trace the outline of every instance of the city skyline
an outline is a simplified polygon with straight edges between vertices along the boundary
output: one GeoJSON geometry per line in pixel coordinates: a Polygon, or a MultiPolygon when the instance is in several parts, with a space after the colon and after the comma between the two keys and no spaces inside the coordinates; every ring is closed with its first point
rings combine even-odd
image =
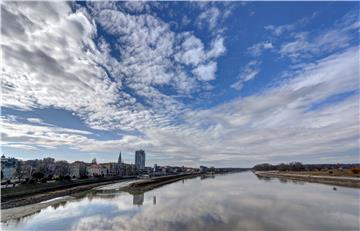
{"type": "Polygon", "coordinates": [[[101,162],[117,162],[120,149],[123,162],[135,163],[134,152],[141,149],[146,151],[146,164],[151,167],[154,163],[162,165],[249,167],[262,162],[275,163],[298,161],[305,163],[359,163],[359,39],[358,2],[279,2],[275,3],[259,2],[115,2],[3,2],[2,7],[2,46],[3,56],[1,94],[1,154],[20,159],[41,159],[47,157],[68,161],[96,159],[101,162]],[[292,12],[283,15],[276,12],[292,12]]]}

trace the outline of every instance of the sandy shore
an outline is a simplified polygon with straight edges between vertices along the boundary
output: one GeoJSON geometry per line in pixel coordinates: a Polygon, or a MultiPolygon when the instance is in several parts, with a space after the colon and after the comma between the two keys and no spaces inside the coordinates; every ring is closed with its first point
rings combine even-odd
{"type": "Polygon", "coordinates": [[[353,177],[333,176],[323,176],[315,175],[307,174],[309,175],[303,174],[286,173],[275,171],[255,171],[257,172],[253,172],[258,176],[263,177],[275,177],[288,179],[295,180],[310,182],[327,184],[340,186],[349,187],[360,188],[360,178],[353,177]]]}

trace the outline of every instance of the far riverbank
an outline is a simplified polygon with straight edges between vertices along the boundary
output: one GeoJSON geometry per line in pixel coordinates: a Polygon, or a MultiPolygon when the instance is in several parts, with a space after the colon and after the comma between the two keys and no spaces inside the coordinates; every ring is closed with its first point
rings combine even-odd
{"type": "Polygon", "coordinates": [[[297,174],[292,172],[292,173],[283,172],[277,171],[255,171],[254,174],[260,177],[274,177],[288,179],[308,182],[319,183],[334,185],[348,187],[356,188],[360,188],[360,178],[355,177],[337,176],[330,176],[314,175],[309,172],[304,173],[304,172],[299,173],[297,174]]]}

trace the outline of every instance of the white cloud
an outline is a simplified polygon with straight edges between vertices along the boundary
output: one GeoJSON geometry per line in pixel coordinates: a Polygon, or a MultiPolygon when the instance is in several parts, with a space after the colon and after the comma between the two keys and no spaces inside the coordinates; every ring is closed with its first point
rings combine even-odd
{"type": "MultiPolygon", "coordinates": [[[[225,52],[223,38],[219,36],[215,38],[209,50],[205,50],[202,41],[190,33],[173,33],[168,24],[149,14],[131,15],[118,10],[114,4],[96,3],[89,4],[91,13],[80,6],[74,13],[66,2],[58,3],[8,3],[2,6],[4,13],[4,32],[2,48],[6,59],[4,63],[2,86],[3,97],[2,106],[25,110],[36,108],[54,107],[73,111],[91,127],[97,129],[140,130],[145,127],[163,126],[171,121],[175,115],[183,110],[183,105],[174,98],[159,91],[157,87],[165,85],[173,87],[180,94],[189,94],[198,88],[198,76],[191,75],[183,66],[204,68],[210,61],[212,68],[216,58],[225,52]],[[119,40],[111,46],[102,36],[95,43],[94,38],[98,36],[95,21],[102,27],[119,40]],[[118,52],[119,57],[114,57],[109,53],[114,50],[118,52]],[[172,57],[180,57],[175,62],[172,57]],[[132,91],[124,91],[125,87],[132,91]],[[140,96],[144,102],[138,100],[140,96]],[[180,49],[175,47],[180,44],[180,49]]],[[[208,80],[215,77],[209,72],[208,80]]],[[[130,5],[136,7],[141,5],[130,5]]]]}
{"type": "Polygon", "coordinates": [[[353,36],[354,33],[356,33],[360,26],[358,22],[357,12],[351,11],[335,22],[331,28],[323,29],[318,31],[302,32],[294,32],[290,34],[290,39],[286,40],[281,46],[279,50],[280,54],[285,57],[289,57],[293,62],[297,62],[303,59],[303,58],[316,57],[320,55],[327,55],[333,52],[343,48],[349,47],[352,43],[352,42],[358,40],[357,36],[353,36]]]}
{"type": "Polygon", "coordinates": [[[200,80],[203,81],[207,81],[215,79],[215,74],[217,69],[217,65],[216,62],[209,62],[211,63],[201,65],[194,69],[193,72],[196,77],[200,80]]]}
{"type": "Polygon", "coordinates": [[[264,161],[277,157],[285,157],[294,158],[294,156],[324,156],[335,153],[340,156],[345,156],[359,149],[357,141],[359,125],[358,120],[359,116],[358,93],[342,101],[313,110],[309,110],[312,105],[323,101],[331,96],[350,91],[359,90],[357,83],[359,73],[357,59],[358,55],[356,46],[342,53],[330,56],[293,73],[292,77],[270,88],[251,96],[240,98],[206,110],[187,110],[180,114],[183,123],[157,127],[158,129],[144,128],[141,136],[128,135],[115,140],[102,141],[90,138],[81,132],[54,127],[49,127],[30,124],[21,124],[13,118],[3,122],[2,129],[4,145],[25,145],[53,147],[64,145],[83,151],[116,151],[121,147],[125,150],[131,150],[140,147],[146,148],[147,152],[161,156],[165,155],[170,159],[161,161],[167,163],[174,163],[178,160],[186,161],[190,163],[201,162],[228,165],[242,161],[249,163],[264,161]]]}
{"type": "Polygon", "coordinates": [[[243,69],[239,75],[239,76],[237,81],[231,85],[231,87],[237,90],[241,90],[243,86],[244,83],[255,78],[256,76],[260,71],[259,67],[260,63],[261,62],[257,61],[253,60],[254,61],[249,62],[243,69]]]}
{"type": "Polygon", "coordinates": [[[181,45],[181,50],[174,56],[177,61],[181,63],[183,63],[187,65],[192,65],[196,66],[203,62],[204,58],[205,60],[205,55],[204,46],[200,39],[189,33],[183,34],[184,40],[181,45]]]}
{"type": "Polygon", "coordinates": [[[224,45],[224,38],[220,36],[219,36],[212,42],[211,47],[211,48],[207,54],[207,57],[210,58],[216,58],[222,55],[226,52],[226,49],[224,45]]]}
{"type": "Polygon", "coordinates": [[[149,11],[149,5],[145,2],[147,1],[126,1],[128,2],[124,2],[124,6],[126,10],[131,11],[129,12],[140,13],[145,11],[149,11]]]}
{"type": "MultiPolygon", "coordinates": [[[[224,39],[219,35],[213,38],[211,44],[205,44],[191,32],[174,33],[168,24],[149,14],[132,15],[117,10],[113,4],[94,4],[91,13],[80,7],[74,12],[67,3],[19,3],[7,2],[2,5],[3,28],[2,50],[5,57],[1,83],[2,91],[2,106],[24,110],[32,110],[36,108],[51,108],[68,110],[81,118],[91,128],[107,130],[118,130],[123,136],[110,140],[96,140],[91,132],[48,125],[36,118],[29,118],[27,122],[8,117],[2,121],[2,141],[4,146],[15,147],[55,148],[64,146],[86,152],[117,152],[120,146],[124,151],[143,147],[151,154],[166,155],[170,161],[182,160],[191,163],[204,161],[231,164],[238,160],[260,160],[276,156],[340,154],[344,155],[358,149],[358,94],[336,104],[328,105],[313,111],[309,110],[312,104],[318,103],[333,95],[358,89],[358,48],[354,47],[311,64],[304,64],[301,69],[290,73],[291,77],[263,91],[212,108],[201,110],[191,109],[176,99],[177,95],[166,94],[160,90],[164,86],[171,87],[175,94],[187,95],[201,87],[211,88],[206,82],[214,79],[217,68],[217,58],[225,53],[224,39]],[[97,24],[117,41],[110,43],[98,35],[97,24]],[[124,130],[133,135],[123,135],[124,130]]],[[[254,78],[259,71],[254,63],[238,77],[242,81],[237,87],[254,78]]],[[[332,49],[335,34],[328,31],[318,42],[321,50],[328,46],[332,49]]],[[[300,42],[287,49],[289,55],[303,47],[300,42]]],[[[357,28],[357,23],[344,23],[343,28],[357,28]]],[[[263,49],[272,49],[272,43],[261,44],[263,49]]],[[[350,40],[337,40],[345,42],[350,40]]]]}
{"type": "Polygon", "coordinates": [[[296,26],[294,25],[296,24],[288,24],[286,25],[277,26],[271,25],[265,26],[265,30],[269,31],[273,34],[277,36],[279,36],[286,32],[288,32],[294,30],[296,26]]]}
{"type": "Polygon", "coordinates": [[[263,52],[265,50],[269,50],[274,48],[272,43],[270,42],[259,42],[261,43],[257,43],[252,46],[248,48],[248,52],[253,56],[260,56],[263,52]]]}
{"type": "Polygon", "coordinates": [[[197,20],[197,23],[198,27],[202,28],[207,27],[210,31],[214,30],[217,26],[219,22],[220,18],[220,10],[216,7],[211,7],[207,9],[200,14],[197,20]]]}

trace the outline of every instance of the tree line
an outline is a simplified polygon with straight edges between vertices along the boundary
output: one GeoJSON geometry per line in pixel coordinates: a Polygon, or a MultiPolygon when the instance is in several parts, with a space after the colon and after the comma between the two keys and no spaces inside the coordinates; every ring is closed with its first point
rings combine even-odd
{"type": "Polygon", "coordinates": [[[292,162],[288,163],[283,163],[275,165],[274,165],[267,163],[259,164],[254,166],[252,170],[259,171],[310,171],[328,169],[346,169],[359,168],[360,164],[303,164],[300,162],[292,162]]]}

